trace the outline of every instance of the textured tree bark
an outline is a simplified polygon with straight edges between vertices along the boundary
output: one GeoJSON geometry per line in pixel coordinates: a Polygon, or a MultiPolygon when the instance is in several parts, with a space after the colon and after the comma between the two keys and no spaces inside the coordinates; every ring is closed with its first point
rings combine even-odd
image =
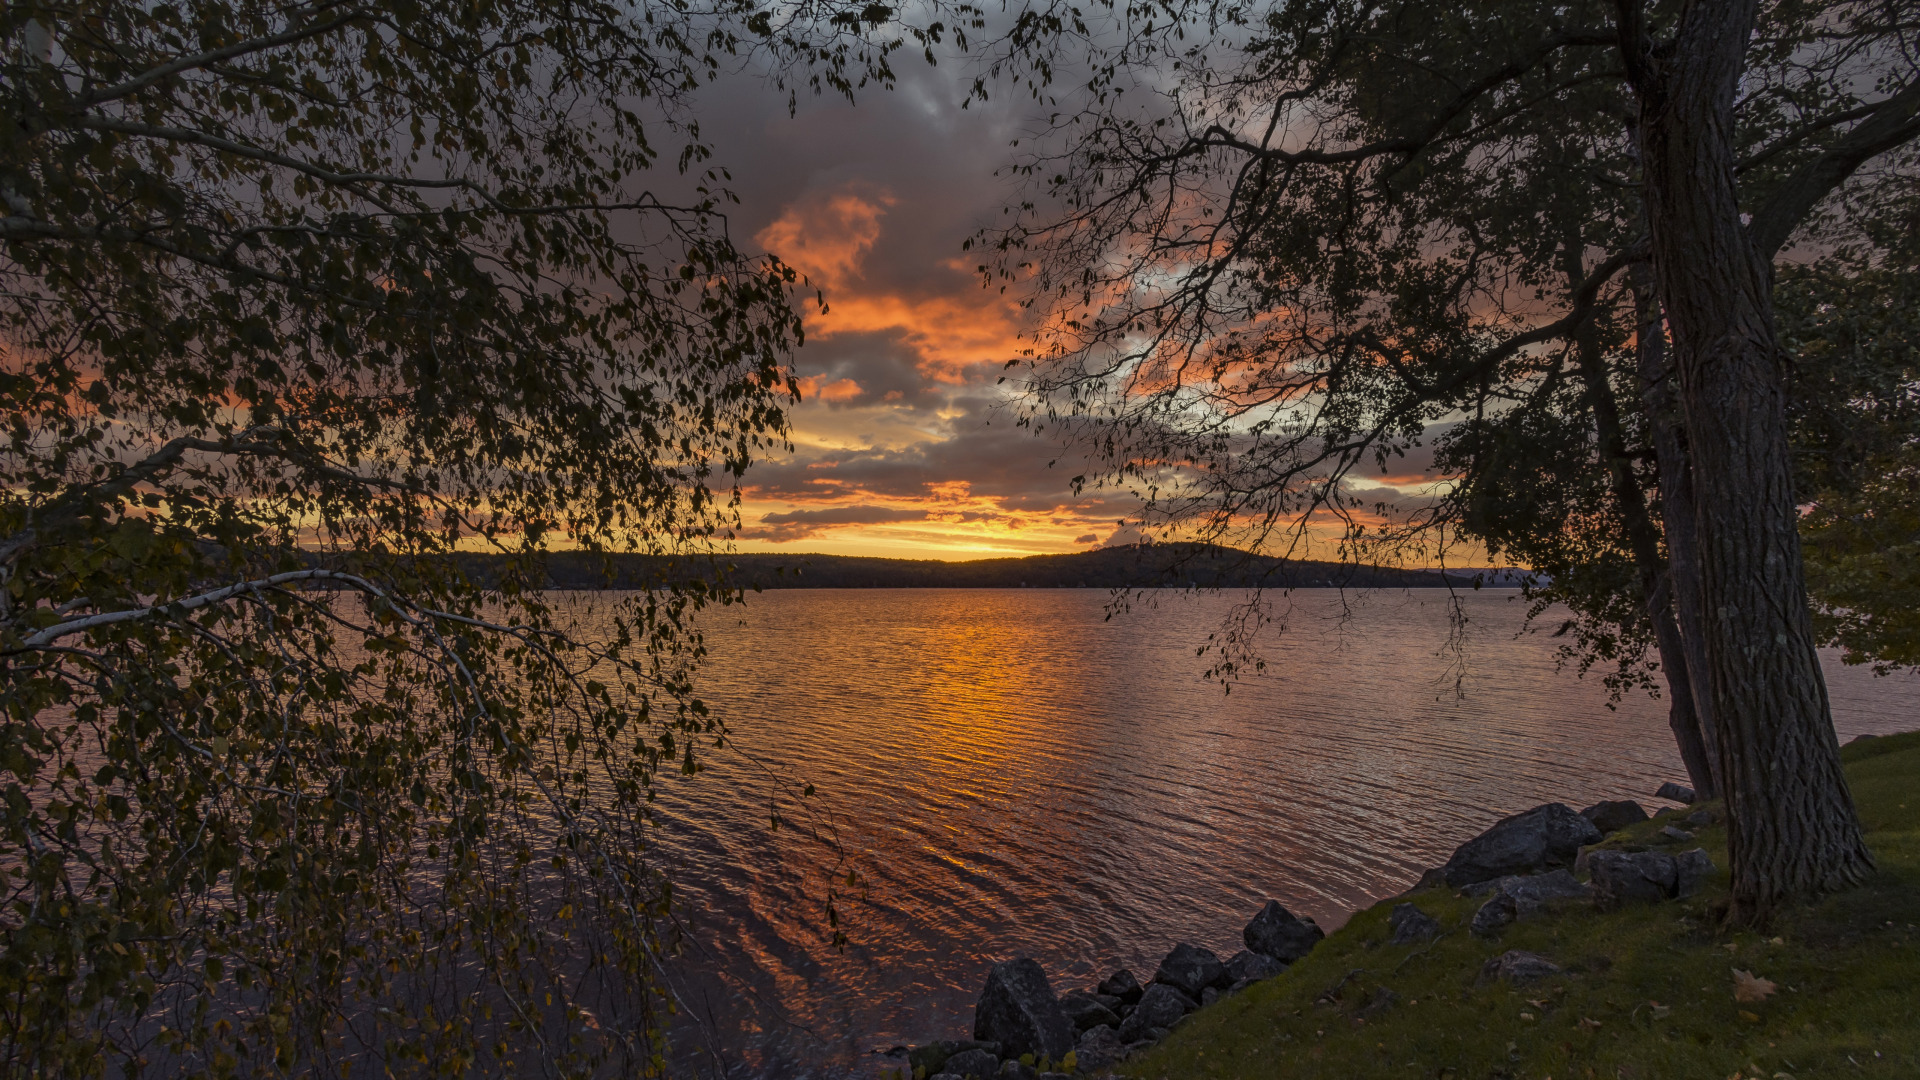
{"type": "MultiPolygon", "coordinates": [[[[1576,338],[1576,357],[1598,438],[1598,448],[1608,468],[1611,487],[1634,560],[1662,668],[1668,681],[1669,723],[1696,794],[1703,799],[1717,798],[1713,767],[1700,724],[1679,627],[1674,619],[1666,563],[1644,491],[1633,471],[1619,407],[1611,385],[1604,356],[1590,323],[1576,338]]],[[[1567,249],[1569,281],[1576,287],[1587,276],[1576,245],[1567,249]]]]}
{"type": "Polygon", "coordinates": [[[1642,402],[1659,471],[1660,509],[1667,561],[1668,602],[1686,673],[1684,681],[1691,699],[1710,768],[1716,773],[1711,789],[1717,794],[1723,789],[1717,775],[1718,763],[1706,653],[1698,567],[1698,541],[1694,515],[1692,481],[1680,411],[1666,359],[1665,334],[1650,272],[1643,264],[1633,269],[1637,317],[1636,355],[1642,402]]]}
{"type": "Polygon", "coordinates": [[[1872,866],[1840,762],[1806,599],[1787,444],[1783,365],[1772,319],[1770,263],[1755,251],[1742,222],[1733,167],[1733,102],[1757,8],[1756,0],[1696,0],[1684,7],[1674,39],[1657,54],[1648,46],[1635,0],[1620,0],[1623,53],[1640,100],[1641,149],[1655,273],[1672,335],[1693,474],[1705,651],[1723,794],[1727,800],[1733,882],[1731,919],[1761,921],[1781,902],[1859,883],[1872,866]]]}

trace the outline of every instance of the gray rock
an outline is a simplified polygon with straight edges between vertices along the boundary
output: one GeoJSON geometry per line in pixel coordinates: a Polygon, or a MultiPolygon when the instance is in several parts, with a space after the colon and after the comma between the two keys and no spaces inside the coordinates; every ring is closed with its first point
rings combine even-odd
{"type": "Polygon", "coordinates": [[[935,1074],[929,1077],[929,1080],[966,1080],[966,1078],[960,1074],[948,1073],[944,1073],[935,1074]]]}
{"type": "Polygon", "coordinates": [[[1692,788],[1672,782],[1664,782],[1656,792],[1655,797],[1685,804],[1690,804],[1696,801],[1696,793],[1692,788]]]}
{"type": "Polygon", "coordinates": [[[1485,832],[1460,846],[1445,866],[1447,884],[1455,888],[1510,875],[1531,874],[1572,864],[1582,846],[1602,840],[1601,832],[1585,818],[1562,803],[1551,803],[1503,819],[1485,832]]]}
{"type": "Polygon", "coordinates": [[[1077,1069],[1084,1072],[1099,1070],[1115,1064],[1124,1057],[1126,1050],[1114,1027],[1101,1026],[1089,1029],[1081,1035],[1075,1051],[1077,1069]]]}
{"type": "MultiPolygon", "coordinates": [[[[1084,1031],[1096,1026],[1105,1025],[1118,1027],[1121,1018],[1112,1008],[1102,1002],[1099,996],[1085,991],[1073,991],[1061,996],[1059,1000],[1060,1007],[1078,1031],[1084,1031]]],[[[1118,999],[1110,998],[1108,1000],[1118,1003],[1118,999]]]]}
{"type": "Polygon", "coordinates": [[[1519,918],[1518,907],[1513,897],[1503,891],[1495,890],[1476,912],[1469,926],[1470,933],[1478,937],[1493,938],[1519,918]]]}
{"type": "Polygon", "coordinates": [[[1362,1019],[1369,1019],[1392,1008],[1399,1000],[1398,994],[1385,986],[1376,986],[1365,1004],[1356,1011],[1355,1015],[1362,1019]]]}
{"type": "Polygon", "coordinates": [[[1093,992],[1092,997],[1102,1005],[1111,1010],[1117,1010],[1122,1004],[1122,999],[1114,996],[1093,992]]]}
{"type": "Polygon", "coordinates": [[[1539,875],[1506,877],[1468,887],[1467,893],[1488,893],[1489,898],[1476,913],[1469,931],[1479,937],[1491,937],[1513,922],[1538,916],[1546,912],[1552,902],[1591,899],[1593,890],[1579,881],[1568,870],[1562,869],[1539,875]]]}
{"type": "Polygon", "coordinates": [[[1628,800],[1603,801],[1580,811],[1581,815],[1589,820],[1603,834],[1610,834],[1622,828],[1648,820],[1648,814],[1636,801],[1628,800]]]}
{"type": "Polygon", "coordinates": [[[1199,1000],[1199,1004],[1203,1009],[1212,1005],[1224,994],[1221,990],[1211,985],[1202,990],[1199,1000]]]}
{"type": "Polygon", "coordinates": [[[929,1075],[941,1072],[946,1062],[955,1054],[970,1050],[984,1050],[996,1056],[1000,1055],[1001,1047],[999,1043],[970,1040],[941,1040],[911,1049],[908,1053],[909,1065],[916,1069],[924,1068],[929,1075]]]}
{"type": "Polygon", "coordinates": [[[1138,1002],[1145,989],[1130,970],[1123,968],[1113,973],[1099,983],[1095,988],[1097,993],[1118,998],[1123,1002],[1130,1005],[1138,1002]]]}
{"type": "Polygon", "coordinates": [[[963,1051],[950,1057],[943,1067],[944,1072],[978,1080],[990,1080],[997,1075],[1000,1065],[1000,1058],[987,1051],[978,1049],[963,1051]]]}
{"type": "Polygon", "coordinates": [[[1209,950],[1184,942],[1175,945],[1159,965],[1153,982],[1172,986],[1196,1001],[1207,986],[1225,986],[1231,982],[1224,964],[1209,950]]]}
{"type": "Polygon", "coordinates": [[[1389,943],[1397,945],[1414,944],[1434,939],[1442,932],[1441,924],[1413,903],[1402,903],[1395,906],[1389,918],[1391,933],[1389,943]]]}
{"type": "Polygon", "coordinates": [[[1675,855],[1675,886],[1673,895],[1677,898],[1690,896],[1697,892],[1704,879],[1718,869],[1704,849],[1695,848],[1675,855]]]}
{"type": "Polygon", "coordinates": [[[1074,1047],[1075,1027],[1062,1010],[1039,963],[1027,957],[994,964],[975,1009],[974,1039],[999,1043],[1004,1057],[1015,1058],[1026,1054],[1057,1059],[1074,1047]]]}
{"type": "Polygon", "coordinates": [[[1613,908],[1635,903],[1657,903],[1674,895],[1677,883],[1676,863],[1671,855],[1658,852],[1627,852],[1593,851],[1588,858],[1588,867],[1597,899],[1602,907],[1613,908]]]}
{"type": "Polygon", "coordinates": [[[1483,968],[1480,976],[1483,981],[1501,979],[1514,983],[1530,982],[1563,971],[1560,967],[1544,957],[1521,950],[1511,950],[1488,961],[1483,968]]]}
{"type": "Polygon", "coordinates": [[[1717,820],[1717,815],[1711,810],[1701,810],[1690,814],[1684,819],[1685,823],[1697,828],[1714,824],[1717,820]]]}
{"type": "Polygon", "coordinates": [[[1118,1028],[1117,1033],[1123,1043],[1137,1042],[1152,1030],[1169,1028],[1183,1016],[1197,1008],[1197,1003],[1172,986],[1164,983],[1156,983],[1146,989],[1140,1001],[1118,1028]]]}
{"type": "Polygon", "coordinates": [[[1162,1027],[1149,1028],[1145,1035],[1145,1041],[1151,1044],[1163,1041],[1171,1034],[1171,1029],[1162,1027]]]}
{"type": "Polygon", "coordinates": [[[1695,837],[1695,833],[1669,825],[1662,829],[1660,835],[1668,840],[1678,842],[1692,841],[1695,837]]]}
{"type": "Polygon", "coordinates": [[[1242,950],[1229,959],[1225,966],[1233,985],[1261,980],[1279,975],[1286,970],[1287,965],[1266,955],[1248,950],[1242,950]]]}
{"type": "Polygon", "coordinates": [[[1015,1059],[1009,1059],[1001,1063],[996,1076],[1002,1080],[1039,1080],[1040,1074],[1036,1068],[1015,1059]]]}
{"type": "Polygon", "coordinates": [[[1276,901],[1270,899],[1243,931],[1243,940],[1247,949],[1288,964],[1294,963],[1306,956],[1325,936],[1313,920],[1296,918],[1276,901]]]}
{"type": "Polygon", "coordinates": [[[1426,871],[1412,888],[1407,891],[1411,892],[1447,886],[1445,866],[1432,868],[1426,871]]]}

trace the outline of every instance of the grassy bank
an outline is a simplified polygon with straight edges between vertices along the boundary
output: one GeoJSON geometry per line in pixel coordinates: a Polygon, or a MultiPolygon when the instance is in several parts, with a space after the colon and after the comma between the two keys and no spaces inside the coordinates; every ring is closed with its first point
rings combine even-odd
{"type": "Polygon", "coordinates": [[[1699,895],[1685,900],[1606,913],[1582,906],[1511,926],[1497,941],[1482,941],[1465,930],[1479,902],[1440,888],[1408,897],[1447,928],[1442,938],[1422,946],[1386,945],[1392,900],[1361,913],[1289,972],[1190,1017],[1160,1046],[1119,1069],[1134,1077],[1422,1078],[1540,1080],[1660,1080],[1843,1077],[1920,1078],[1920,757],[1920,732],[1856,744],[1843,753],[1880,870],[1868,886],[1785,913],[1766,933],[1724,931],[1716,918],[1726,890],[1724,827],[1703,827],[1693,842],[1675,844],[1657,837],[1668,817],[1615,834],[1607,846],[1706,847],[1722,870],[1699,895]],[[1520,987],[1478,980],[1484,962],[1510,948],[1538,952],[1566,968],[1566,973],[1520,987]],[[1735,968],[1771,981],[1779,988],[1761,1001],[1735,1000],[1735,968]]]}

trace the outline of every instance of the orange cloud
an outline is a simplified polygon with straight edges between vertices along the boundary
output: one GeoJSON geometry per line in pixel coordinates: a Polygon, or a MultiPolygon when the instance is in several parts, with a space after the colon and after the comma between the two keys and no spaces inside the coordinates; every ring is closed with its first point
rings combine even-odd
{"type": "Polygon", "coordinates": [[[973,278],[973,267],[963,259],[946,260],[942,265],[951,275],[951,287],[935,293],[914,293],[892,282],[870,281],[866,266],[871,252],[882,242],[886,215],[897,201],[890,193],[866,194],[846,188],[836,193],[791,204],[780,217],[756,234],[756,241],[803,273],[826,294],[828,310],[807,313],[807,331],[818,341],[840,334],[882,331],[899,331],[920,356],[918,367],[927,377],[946,383],[966,383],[968,369],[1003,362],[1021,352],[1022,313],[1016,302],[996,291],[983,290],[973,278]]]}
{"type": "Polygon", "coordinates": [[[803,400],[818,400],[830,402],[850,401],[857,398],[863,393],[862,389],[854,379],[844,378],[828,383],[825,375],[813,375],[800,379],[801,396],[803,400]]]}

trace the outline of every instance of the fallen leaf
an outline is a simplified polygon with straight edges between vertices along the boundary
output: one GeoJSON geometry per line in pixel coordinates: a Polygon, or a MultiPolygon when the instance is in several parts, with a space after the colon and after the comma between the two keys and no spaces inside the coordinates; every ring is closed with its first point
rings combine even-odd
{"type": "Polygon", "coordinates": [[[1671,1013],[1671,1007],[1661,1005],[1656,1002],[1650,1002],[1651,1007],[1650,1012],[1653,1019],[1663,1019],[1671,1013]]]}
{"type": "Polygon", "coordinates": [[[1739,969],[1732,969],[1735,1001],[1746,1003],[1757,1003],[1765,1000],[1777,991],[1778,985],[1772,981],[1739,969]]]}
{"type": "Polygon", "coordinates": [[[1758,1014],[1745,1010],[1740,1010],[1738,1013],[1739,1018],[1748,1023],[1759,1023],[1761,1019],[1758,1014]]]}
{"type": "Polygon", "coordinates": [[[1535,1020],[1535,1015],[1530,1012],[1522,1011],[1519,1015],[1520,1019],[1524,1021],[1531,1022],[1535,1020]]]}
{"type": "Polygon", "coordinates": [[[1583,1017],[1578,1021],[1578,1025],[1582,1030],[1591,1031],[1597,1030],[1602,1026],[1601,1022],[1590,1018],[1583,1017]]]}

